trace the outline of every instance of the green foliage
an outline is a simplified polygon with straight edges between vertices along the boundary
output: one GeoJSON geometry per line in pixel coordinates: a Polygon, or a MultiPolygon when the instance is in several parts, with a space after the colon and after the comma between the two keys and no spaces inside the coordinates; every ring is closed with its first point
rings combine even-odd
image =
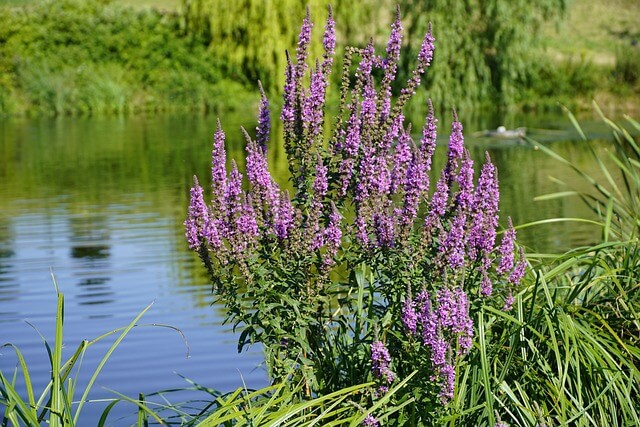
{"type": "Polygon", "coordinates": [[[623,46],[619,46],[616,52],[616,64],[613,73],[617,81],[623,84],[627,84],[640,89],[640,46],[637,41],[635,43],[623,46]]]}
{"type": "Polygon", "coordinates": [[[545,107],[543,100],[547,100],[553,107],[557,107],[558,101],[569,106],[578,100],[577,94],[584,96],[592,96],[598,87],[598,82],[602,73],[595,65],[583,57],[579,58],[571,58],[559,61],[553,60],[546,57],[531,58],[528,68],[524,74],[518,77],[516,83],[521,90],[516,96],[516,100],[525,106],[534,108],[539,107],[545,107]]]}
{"type": "Polygon", "coordinates": [[[137,11],[103,1],[62,0],[40,2],[19,8],[0,8],[0,70],[2,74],[0,81],[0,114],[30,112],[49,114],[73,114],[118,113],[129,111],[193,110],[202,111],[230,108],[254,101],[240,85],[222,77],[220,62],[211,50],[191,38],[181,37],[181,20],[178,15],[149,9],[137,11]]]}
{"type": "MultiPolygon", "coordinates": [[[[419,37],[426,29],[428,22],[432,22],[436,39],[442,41],[436,50],[433,71],[427,75],[428,96],[436,101],[438,105],[447,109],[454,107],[464,108],[482,104],[503,106],[517,103],[522,89],[519,82],[527,76],[542,77],[537,75],[538,68],[532,69],[544,54],[538,47],[539,37],[539,28],[545,21],[554,20],[563,15],[567,7],[567,0],[537,0],[533,1],[483,0],[460,2],[444,0],[433,1],[405,0],[399,2],[401,8],[409,14],[409,48],[415,57],[419,48],[419,37]]],[[[405,63],[405,70],[411,68],[411,62],[405,63]]]]}
{"type": "MultiPolygon", "coordinates": [[[[225,74],[254,86],[259,79],[267,92],[278,93],[284,85],[284,73],[286,62],[285,51],[289,49],[290,55],[295,55],[294,47],[297,40],[299,25],[308,8],[312,15],[319,18],[318,22],[326,17],[326,8],[329,3],[323,0],[287,0],[272,2],[257,0],[227,1],[223,0],[182,0],[186,31],[193,36],[210,45],[223,64],[225,74]]],[[[348,40],[367,35],[366,31],[376,31],[375,21],[371,19],[376,11],[368,2],[354,2],[343,0],[331,2],[338,25],[338,32],[348,40]]],[[[320,39],[316,38],[311,47],[311,53],[318,54],[321,50],[320,39]]]]}

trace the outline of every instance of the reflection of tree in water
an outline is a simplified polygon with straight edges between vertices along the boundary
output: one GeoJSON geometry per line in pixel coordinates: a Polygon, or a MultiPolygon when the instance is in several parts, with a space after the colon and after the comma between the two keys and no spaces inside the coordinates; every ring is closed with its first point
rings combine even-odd
{"type": "MultiPolygon", "coordinates": [[[[8,222],[5,218],[0,218],[0,303],[3,303],[17,299],[19,292],[18,282],[11,277],[10,272],[12,268],[11,259],[14,255],[11,243],[13,239],[10,226],[8,222]]],[[[4,311],[10,306],[5,303],[0,306],[0,322],[5,317],[10,317],[17,313],[11,312],[4,311]]]]}
{"type": "Polygon", "coordinates": [[[114,292],[109,285],[110,279],[110,237],[107,217],[102,214],[88,214],[82,213],[69,216],[71,235],[71,258],[77,262],[74,270],[80,279],[78,283],[80,289],[77,296],[79,305],[93,305],[108,304],[114,302],[114,292]]]}

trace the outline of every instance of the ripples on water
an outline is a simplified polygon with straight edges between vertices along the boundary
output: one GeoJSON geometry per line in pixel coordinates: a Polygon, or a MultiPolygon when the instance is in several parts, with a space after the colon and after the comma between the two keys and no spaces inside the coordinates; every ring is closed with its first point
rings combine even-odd
{"type": "MultiPolygon", "coordinates": [[[[190,359],[180,335],[171,330],[152,327],[134,329],[114,354],[94,386],[93,399],[114,397],[109,388],[132,397],[174,387],[188,386],[175,372],[220,391],[230,391],[245,383],[250,387],[263,387],[267,382],[258,349],[240,355],[236,354],[236,338],[222,322],[224,314],[220,306],[212,306],[210,287],[198,260],[186,249],[182,227],[192,173],[204,178],[208,173],[211,136],[215,125],[213,118],[157,117],[149,119],[137,118],[11,120],[0,122],[0,343],[11,342],[23,350],[38,392],[48,380],[49,366],[43,344],[36,333],[25,321],[33,323],[48,340],[53,340],[56,297],[48,270],[52,267],[65,298],[65,345],[67,357],[83,339],[90,339],[115,328],[124,326],[149,303],[155,303],[141,322],[171,325],[181,329],[189,341],[190,359]]],[[[536,206],[531,200],[536,195],[554,190],[546,177],[557,166],[528,146],[496,147],[470,144],[473,157],[482,160],[484,150],[489,148],[501,174],[502,212],[514,216],[515,223],[574,213],[575,204],[561,201],[536,206]]],[[[539,249],[562,248],[593,237],[591,231],[573,227],[572,235],[556,232],[523,231],[522,241],[539,249]]],[[[239,124],[253,128],[253,118],[223,124],[228,136],[228,151],[242,163],[239,124]]],[[[79,391],[112,341],[105,341],[89,349],[83,362],[79,391]]],[[[287,166],[281,150],[273,149],[270,168],[285,182],[287,166]]],[[[1,349],[0,369],[9,374],[17,361],[9,347],[1,349]]],[[[83,418],[91,426],[105,405],[86,405],[83,418]]],[[[116,424],[128,423],[118,418],[135,410],[124,404],[111,415],[116,424]]]]}

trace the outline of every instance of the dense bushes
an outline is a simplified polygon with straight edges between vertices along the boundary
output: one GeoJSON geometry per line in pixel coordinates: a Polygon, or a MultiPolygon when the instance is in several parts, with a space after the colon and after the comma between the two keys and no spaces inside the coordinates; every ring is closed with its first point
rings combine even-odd
{"type": "Polygon", "coordinates": [[[115,113],[126,111],[206,110],[234,107],[255,98],[250,97],[240,84],[225,79],[221,73],[219,56],[195,39],[180,36],[180,19],[179,15],[150,10],[136,11],[106,2],[96,1],[63,0],[37,3],[21,8],[0,8],[0,72],[0,114],[30,112],[50,114],[115,113]]]}

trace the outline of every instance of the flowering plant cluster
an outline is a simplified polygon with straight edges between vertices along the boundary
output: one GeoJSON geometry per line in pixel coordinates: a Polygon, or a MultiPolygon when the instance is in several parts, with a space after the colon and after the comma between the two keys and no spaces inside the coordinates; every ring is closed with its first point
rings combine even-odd
{"type": "Polygon", "coordinates": [[[232,159],[230,174],[226,171],[225,135],[219,122],[214,136],[210,204],[197,180],[191,191],[191,201],[185,225],[189,247],[198,253],[208,270],[217,295],[226,305],[229,321],[242,329],[238,350],[255,341],[264,345],[270,377],[303,380],[307,394],[325,393],[371,378],[376,383],[371,396],[375,399],[416,370],[409,385],[420,409],[442,407],[453,397],[457,368],[472,348],[474,335],[473,310],[485,303],[508,311],[525,268],[523,253],[515,248],[515,232],[510,222],[498,240],[498,183],[496,170],[487,154],[476,181],[474,163],[464,145],[462,126],[454,112],[446,165],[437,178],[431,176],[432,159],[436,148],[437,124],[431,105],[419,141],[415,141],[403,115],[403,107],[417,89],[433,57],[434,39],[429,29],[423,40],[415,69],[398,94],[393,91],[402,41],[402,26],[398,12],[383,56],[375,52],[373,40],[365,48],[346,48],[338,114],[332,123],[325,123],[325,103],[335,48],[335,24],[330,12],[323,34],[324,55],[310,68],[307,63],[312,24],[308,13],[303,22],[294,59],[289,56],[281,117],[294,194],[280,188],[269,173],[266,154],[271,132],[269,103],[263,91],[255,139],[243,130],[246,140],[246,182],[232,159]]]}

